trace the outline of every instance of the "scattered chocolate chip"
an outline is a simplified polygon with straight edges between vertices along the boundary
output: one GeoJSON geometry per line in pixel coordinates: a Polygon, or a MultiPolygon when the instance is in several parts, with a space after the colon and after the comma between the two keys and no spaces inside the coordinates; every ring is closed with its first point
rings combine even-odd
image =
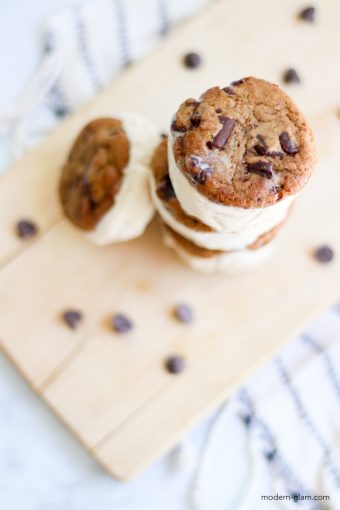
{"type": "Polygon", "coordinates": [[[269,179],[273,176],[273,168],[272,163],[264,161],[258,161],[254,163],[248,163],[247,166],[247,170],[249,173],[253,173],[266,178],[269,179]]]}
{"type": "Polygon", "coordinates": [[[323,263],[328,263],[332,261],[334,257],[334,252],[332,248],[327,245],[323,245],[314,250],[314,255],[315,257],[318,262],[323,263]]]}
{"type": "Polygon", "coordinates": [[[243,79],[241,79],[231,82],[231,86],[237,86],[243,84],[245,81],[244,77],[243,79]]]}
{"type": "Polygon", "coordinates": [[[160,133],[162,134],[160,135],[162,139],[166,139],[168,135],[167,134],[163,132],[164,133],[160,133]]]}
{"type": "Polygon", "coordinates": [[[117,314],[112,317],[112,325],[114,330],[118,333],[125,333],[129,331],[133,328],[133,324],[129,318],[122,314],[117,314]]]}
{"type": "Polygon", "coordinates": [[[222,113],[222,109],[219,107],[220,108],[216,108],[215,111],[218,115],[219,114],[222,113]]]}
{"type": "Polygon", "coordinates": [[[190,306],[185,304],[178,304],[174,309],[174,315],[177,320],[181,322],[186,323],[192,322],[193,318],[193,314],[192,310],[190,306]]]}
{"type": "Polygon", "coordinates": [[[17,234],[20,239],[27,239],[33,237],[37,234],[38,230],[38,229],[35,223],[29,220],[24,219],[19,221],[16,225],[16,228],[17,234]]]}
{"type": "Polygon", "coordinates": [[[316,21],[315,20],[316,8],[311,6],[311,7],[304,8],[299,14],[299,18],[305,21],[312,22],[316,21]]]}
{"type": "Polygon", "coordinates": [[[202,60],[199,54],[192,52],[187,54],[186,54],[183,59],[183,62],[186,67],[191,68],[196,68],[200,66],[202,62],[202,60]]]}
{"type": "Polygon", "coordinates": [[[195,115],[195,113],[190,119],[191,125],[194,127],[199,127],[199,126],[201,122],[201,117],[199,115],[195,115]]]}
{"type": "Polygon", "coordinates": [[[300,77],[295,69],[291,68],[287,70],[286,70],[283,75],[283,81],[286,83],[301,83],[301,81],[300,77]]]}
{"type": "Polygon", "coordinates": [[[288,133],[289,132],[282,132],[279,136],[280,145],[284,152],[290,155],[293,155],[299,152],[299,148],[297,144],[292,142],[288,133]]]}
{"type": "Polygon", "coordinates": [[[182,356],[176,355],[172,355],[165,360],[165,367],[169,373],[174,374],[178,374],[182,372],[186,367],[186,363],[185,360],[182,356]]]}
{"type": "Polygon", "coordinates": [[[225,88],[221,89],[229,95],[234,95],[234,93],[233,89],[229,86],[227,87],[223,87],[225,88]]]}
{"type": "Polygon", "coordinates": [[[221,130],[216,134],[211,142],[207,142],[208,148],[214,147],[220,149],[224,147],[228,140],[236,123],[235,120],[225,116],[219,116],[218,118],[222,126],[221,130]]]}
{"type": "Polygon", "coordinates": [[[65,323],[72,329],[76,329],[79,325],[83,318],[83,316],[81,312],[77,310],[66,310],[63,314],[62,316],[65,323]]]}
{"type": "Polygon", "coordinates": [[[171,125],[171,131],[176,132],[184,132],[187,130],[185,129],[187,128],[178,126],[176,120],[173,120],[172,124],[171,125]]]}
{"type": "Polygon", "coordinates": [[[158,187],[157,188],[157,192],[161,199],[166,200],[168,200],[176,197],[174,189],[168,173],[162,180],[158,187]]]}

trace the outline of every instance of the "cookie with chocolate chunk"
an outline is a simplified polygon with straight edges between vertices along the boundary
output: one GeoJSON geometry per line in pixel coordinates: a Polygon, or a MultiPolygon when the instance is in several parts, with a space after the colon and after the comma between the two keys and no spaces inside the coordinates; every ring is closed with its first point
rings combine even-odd
{"type": "Polygon", "coordinates": [[[316,161],[316,154],[312,131],[309,127],[304,116],[286,93],[277,85],[248,76],[224,88],[215,87],[208,90],[197,100],[189,99],[181,105],[171,124],[172,137],[170,142],[177,168],[197,191],[212,202],[223,205],[245,208],[261,208],[272,205],[289,196],[296,195],[309,179],[316,161]]]}
{"type": "Polygon", "coordinates": [[[114,203],[115,197],[119,190],[123,179],[123,172],[129,161],[130,144],[121,120],[113,118],[99,118],[87,124],[82,130],[74,142],[67,160],[63,168],[60,184],[60,198],[66,216],[78,227],[85,230],[92,230],[114,203]]]}
{"type": "Polygon", "coordinates": [[[194,217],[187,214],[182,208],[173,188],[169,175],[168,169],[167,146],[167,136],[160,143],[156,149],[152,158],[150,165],[156,193],[163,206],[165,207],[175,220],[191,229],[201,232],[212,232],[213,229],[194,217]]]}

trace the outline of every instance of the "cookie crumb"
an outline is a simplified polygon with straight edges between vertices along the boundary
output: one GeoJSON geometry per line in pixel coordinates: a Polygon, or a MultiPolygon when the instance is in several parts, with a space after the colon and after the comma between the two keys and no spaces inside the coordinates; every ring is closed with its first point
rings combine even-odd
{"type": "Polygon", "coordinates": [[[182,356],[178,355],[173,355],[168,357],[165,361],[165,367],[168,372],[172,374],[178,374],[182,372],[183,372],[186,367],[186,362],[184,358],[182,356]]]}
{"type": "Polygon", "coordinates": [[[126,316],[122,314],[117,314],[112,317],[112,326],[114,330],[118,333],[125,333],[129,331],[133,328],[133,324],[131,320],[126,316]]]}
{"type": "Polygon", "coordinates": [[[330,246],[326,245],[319,246],[321,247],[316,248],[314,252],[314,256],[317,261],[321,263],[328,263],[332,261],[334,257],[334,252],[332,248],[330,246]]]}
{"type": "Polygon", "coordinates": [[[83,318],[83,314],[80,311],[72,309],[68,310],[65,310],[62,315],[64,321],[69,328],[73,329],[77,329],[83,318]]]}
{"type": "Polygon", "coordinates": [[[183,323],[188,323],[192,322],[193,318],[193,312],[190,306],[186,304],[178,304],[174,309],[174,315],[177,320],[183,323]]]}
{"type": "Polygon", "coordinates": [[[33,221],[27,219],[23,219],[19,221],[18,221],[16,225],[16,231],[19,238],[23,240],[28,239],[33,237],[38,233],[38,229],[36,225],[33,221]]]}
{"type": "Polygon", "coordinates": [[[310,7],[304,8],[299,14],[299,19],[313,23],[315,20],[316,11],[315,7],[311,6],[310,7]]]}
{"type": "Polygon", "coordinates": [[[285,71],[283,75],[283,79],[284,83],[301,83],[301,79],[296,70],[292,68],[290,68],[285,71]]]}
{"type": "Polygon", "coordinates": [[[202,59],[200,55],[196,53],[192,52],[190,52],[184,56],[183,61],[184,65],[188,68],[192,68],[192,69],[196,68],[200,66],[202,62],[202,59]]]}

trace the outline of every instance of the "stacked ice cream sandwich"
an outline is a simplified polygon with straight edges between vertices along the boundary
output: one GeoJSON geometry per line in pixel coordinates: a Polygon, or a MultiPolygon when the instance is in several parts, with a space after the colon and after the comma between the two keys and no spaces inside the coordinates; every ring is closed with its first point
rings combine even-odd
{"type": "Polygon", "coordinates": [[[292,101],[278,86],[249,76],[224,88],[214,87],[205,92],[198,100],[188,99],[179,108],[172,121],[170,135],[160,142],[156,129],[148,120],[129,114],[97,119],[85,126],[74,143],[63,170],[60,185],[60,195],[65,215],[93,241],[102,245],[129,240],[142,234],[153,215],[155,207],[162,221],[164,241],[191,267],[204,272],[222,271],[232,273],[257,265],[271,253],[277,234],[286,220],[294,199],[309,179],[316,159],[313,135],[303,115],[292,101]]]}
{"type": "Polygon", "coordinates": [[[179,108],[171,124],[171,133],[168,140],[163,140],[156,150],[151,163],[152,174],[151,187],[153,202],[162,220],[164,240],[190,266],[202,272],[222,271],[232,273],[257,265],[271,253],[278,232],[288,216],[293,201],[310,177],[316,158],[312,133],[303,115],[292,101],[278,86],[265,81],[249,77],[238,81],[225,88],[214,87],[203,94],[199,100],[188,99],[179,108]]]}
{"type": "Polygon", "coordinates": [[[96,244],[103,245],[130,240],[141,235],[153,216],[154,211],[149,192],[149,164],[153,151],[159,140],[159,136],[153,124],[147,120],[134,114],[121,114],[114,117],[98,118],[86,125],[75,140],[63,169],[59,189],[61,202],[66,216],[75,226],[84,231],[87,237],[96,244]]]}

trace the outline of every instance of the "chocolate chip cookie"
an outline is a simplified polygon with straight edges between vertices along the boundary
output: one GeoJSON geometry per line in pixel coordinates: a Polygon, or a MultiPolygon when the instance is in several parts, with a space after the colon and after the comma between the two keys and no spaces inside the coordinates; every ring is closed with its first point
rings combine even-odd
{"type": "Polygon", "coordinates": [[[79,134],[72,147],[66,163],[63,167],[59,190],[61,202],[66,216],[78,227],[85,230],[93,230],[102,217],[114,204],[115,196],[119,191],[123,177],[123,172],[129,161],[130,144],[126,133],[120,120],[112,118],[99,118],[88,123],[79,134]]]}
{"type": "Polygon", "coordinates": [[[312,131],[309,127],[304,116],[290,98],[279,86],[260,79],[248,77],[232,83],[224,88],[214,87],[206,91],[198,100],[188,99],[180,107],[171,124],[172,139],[170,143],[178,170],[184,174],[192,186],[201,194],[213,202],[227,206],[234,206],[244,208],[261,208],[272,205],[288,196],[295,195],[308,181],[316,161],[316,154],[312,131]]]}

